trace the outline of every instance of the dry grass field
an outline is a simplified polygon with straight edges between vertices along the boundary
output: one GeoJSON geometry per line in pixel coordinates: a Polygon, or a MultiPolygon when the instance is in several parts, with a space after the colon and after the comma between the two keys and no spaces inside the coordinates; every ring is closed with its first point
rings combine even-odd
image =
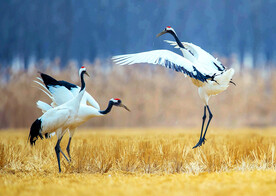
{"type": "MultiPolygon", "coordinates": [[[[62,156],[62,173],[59,174],[54,149],[56,137],[46,140],[39,140],[34,148],[27,144],[28,130],[6,130],[0,132],[0,195],[108,195],[223,195],[275,195],[276,189],[275,153],[276,139],[276,128],[241,129],[227,130],[218,128],[209,130],[206,144],[199,148],[192,149],[193,145],[197,142],[200,130],[194,129],[187,130],[166,128],[158,129],[136,129],[115,129],[79,130],[73,139],[71,147],[72,161],[69,165],[62,156]]],[[[68,136],[66,135],[61,144],[62,150],[66,147],[68,136]]]]}

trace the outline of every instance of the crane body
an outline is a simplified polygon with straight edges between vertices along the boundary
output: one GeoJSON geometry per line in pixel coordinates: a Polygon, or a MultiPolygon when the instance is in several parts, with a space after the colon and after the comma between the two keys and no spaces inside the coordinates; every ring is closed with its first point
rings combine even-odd
{"type": "Polygon", "coordinates": [[[200,137],[198,143],[192,148],[196,148],[200,146],[205,143],[205,137],[211,120],[213,116],[209,107],[208,102],[210,97],[218,94],[224,91],[228,88],[230,82],[231,83],[235,84],[232,80],[234,73],[234,68],[227,69],[215,58],[210,54],[204,50],[194,44],[180,41],[175,31],[172,27],[168,26],[162,32],[157,35],[157,37],[167,33],[171,34],[175,39],[175,41],[165,41],[177,48],[179,48],[183,55],[183,57],[175,53],[168,50],[155,50],[133,54],[119,55],[112,57],[113,61],[118,64],[123,65],[128,65],[144,63],[155,64],[161,65],[177,72],[182,72],[185,76],[189,76],[192,82],[198,89],[199,98],[200,97],[204,104],[204,111],[200,137]],[[209,118],[204,132],[204,128],[206,117],[206,109],[209,114],[209,118]]]}
{"type": "Polygon", "coordinates": [[[60,142],[65,132],[69,128],[74,127],[74,120],[77,116],[80,105],[80,103],[85,91],[85,83],[83,78],[85,73],[89,76],[87,72],[84,66],[79,69],[79,75],[81,79],[81,84],[82,82],[81,88],[77,96],[66,102],[56,107],[52,108],[48,107],[48,109],[42,116],[35,120],[30,129],[29,138],[30,145],[34,145],[39,136],[42,140],[44,135],[46,138],[49,133],[56,132],[58,140],[55,149],[59,168],[59,172],[61,172],[60,163],[60,151],[68,162],[68,159],[62,151],[60,147],[60,142]]]}

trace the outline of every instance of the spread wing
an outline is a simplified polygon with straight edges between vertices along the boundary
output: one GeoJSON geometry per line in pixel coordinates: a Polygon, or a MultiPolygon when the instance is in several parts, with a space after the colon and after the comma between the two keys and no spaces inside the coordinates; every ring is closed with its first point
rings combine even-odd
{"type": "Polygon", "coordinates": [[[54,101],[56,105],[61,105],[69,101],[74,98],[74,96],[71,91],[69,91],[66,87],[57,85],[55,86],[49,86],[49,91],[50,91],[54,101]]]}
{"type": "MultiPolygon", "coordinates": [[[[211,72],[216,73],[220,72],[225,70],[225,68],[220,61],[219,61],[215,58],[209,53],[204,50],[200,47],[194,44],[186,42],[182,42],[183,45],[187,51],[193,55],[199,65],[206,67],[207,70],[208,68],[211,72]]],[[[163,40],[176,48],[180,48],[175,41],[163,40]]],[[[184,57],[186,56],[183,53],[184,57]]]]}
{"type": "MultiPolygon", "coordinates": [[[[48,94],[42,89],[41,90],[47,94],[50,98],[52,97],[53,103],[54,101],[56,105],[60,105],[68,101],[74,97],[77,96],[80,90],[80,87],[74,84],[70,83],[66,81],[58,81],[47,74],[41,73],[41,76],[42,80],[39,78],[37,79],[41,80],[44,84],[44,85],[39,82],[35,81],[41,86],[46,87],[48,94]]],[[[88,103],[92,106],[99,110],[100,110],[100,107],[96,100],[92,97],[89,93],[85,92],[83,97],[81,101],[82,104],[86,104],[88,103]]]]}
{"type": "Polygon", "coordinates": [[[152,51],[144,52],[132,54],[120,55],[112,57],[113,61],[118,64],[123,65],[129,65],[141,63],[158,64],[163,66],[174,70],[178,72],[181,72],[191,77],[201,81],[203,82],[212,77],[208,74],[211,73],[203,67],[197,64],[195,64],[183,57],[175,53],[168,50],[154,50],[152,51]]]}

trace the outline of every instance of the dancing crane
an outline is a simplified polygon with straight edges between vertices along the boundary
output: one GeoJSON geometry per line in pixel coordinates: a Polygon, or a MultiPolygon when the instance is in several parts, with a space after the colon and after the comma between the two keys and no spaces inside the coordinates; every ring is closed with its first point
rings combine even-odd
{"type": "Polygon", "coordinates": [[[49,133],[56,132],[58,139],[55,148],[58,163],[59,171],[61,173],[60,162],[60,151],[68,162],[68,159],[62,151],[60,147],[60,142],[67,128],[69,128],[74,125],[74,120],[77,116],[80,105],[81,100],[84,94],[85,90],[84,74],[88,75],[84,66],[82,66],[79,71],[79,75],[81,79],[81,87],[79,92],[77,96],[67,102],[60,105],[54,108],[49,109],[40,117],[34,121],[30,129],[29,140],[31,145],[34,145],[39,136],[43,140],[43,134],[46,138],[49,133]]]}
{"type": "Polygon", "coordinates": [[[220,62],[207,52],[200,48],[200,47],[193,44],[184,42],[185,43],[181,43],[175,31],[172,27],[168,26],[161,32],[156,36],[158,37],[167,33],[171,34],[175,39],[176,42],[166,41],[180,49],[184,57],[177,54],[168,50],[155,50],[133,54],[119,55],[112,57],[113,61],[118,64],[123,65],[129,65],[143,63],[158,64],[163,66],[174,70],[190,77],[193,84],[198,87],[198,93],[200,97],[204,104],[204,113],[202,119],[203,119],[201,129],[200,137],[198,143],[192,148],[196,148],[200,146],[205,143],[205,139],[208,128],[210,123],[213,116],[210,110],[208,103],[210,97],[218,94],[224,91],[228,88],[230,82],[231,83],[236,84],[232,80],[234,73],[234,68],[226,69],[220,62]],[[206,108],[209,114],[209,118],[204,132],[203,133],[206,116],[206,108]]]}
{"type": "MultiPolygon", "coordinates": [[[[71,100],[76,94],[76,89],[81,88],[76,85],[65,81],[58,81],[50,76],[40,72],[41,78],[37,77],[41,81],[34,81],[42,87],[41,89],[45,94],[49,96],[52,101],[51,106],[46,103],[41,101],[37,101],[37,107],[41,109],[43,113],[57,105],[63,104],[71,100]],[[41,83],[43,81],[44,85],[41,83]]],[[[85,92],[80,105],[77,116],[74,120],[74,124],[68,129],[69,133],[69,140],[66,149],[71,162],[70,147],[71,141],[77,127],[84,123],[90,119],[97,116],[103,116],[109,113],[113,106],[123,107],[128,111],[130,111],[122,102],[119,98],[110,99],[107,107],[105,110],[100,110],[99,104],[95,100],[89,93],[85,92]],[[87,103],[92,104],[88,105],[87,103]]]]}

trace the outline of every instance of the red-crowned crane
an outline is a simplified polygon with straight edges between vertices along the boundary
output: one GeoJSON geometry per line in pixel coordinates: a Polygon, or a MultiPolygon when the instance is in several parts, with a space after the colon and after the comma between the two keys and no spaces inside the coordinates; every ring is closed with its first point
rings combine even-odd
{"type": "MultiPolygon", "coordinates": [[[[58,81],[50,76],[40,72],[41,78],[36,78],[41,81],[34,81],[38,84],[43,88],[42,91],[51,98],[52,101],[51,106],[44,102],[40,101],[37,102],[37,107],[40,108],[44,112],[58,105],[64,104],[72,99],[77,95],[80,88],[76,85],[65,81],[58,81]],[[41,83],[43,81],[44,85],[41,83]]],[[[77,116],[75,117],[74,122],[70,128],[68,129],[69,133],[69,140],[66,149],[71,162],[70,148],[71,140],[75,132],[76,128],[90,119],[97,116],[103,116],[111,111],[112,107],[115,106],[122,107],[129,111],[130,111],[122,102],[119,98],[112,99],[114,98],[110,99],[107,108],[104,110],[100,110],[99,104],[95,100],[89,93],[85,92],[83,97],[81,101],[77,116]],[[86,104],[89,103],[90,105],[86,104]]]]}
{"type": "Polygon", "coordinates": [[[67,128],[69,128],[73,125],[79,109],[81,100],[85,91],[84,73],[88,75],[84,66],[79,69],[79,75],[81,79],[81,88],[77,96],[65,103],[54,108],[48,109],[42,116],[35,120],[31,126],[29,136],[30,145],[34,145],[39,136],[43,140],[43,135],[47,137],[48,133],[56,132],[58,140],[55,148],[58,163],[59,171],[61,173],[60,162],[60,151],[64,156],[69,162],[69,160],[62,151],[60,147],[60,142],[67,128]]]}
{"type": "Polygon", "coordinates": [[[182,73],[189,76],[193,84],[197,86],[199,95],[204,104],[204,111],[200,137],[198,142],[193,148],[198,147],[205,143],[205,139],[208,128],[211,120],[213,116],[210,110],[208,103],[210,97],[216,95],[221,92],[225,91],[229,85],[229,83],[233,83],[232,78],[234,74],[234,68],[226,69],[220,62],[207,52],[200,48],[200,47],[190,43],[181,43],[175,31],[172,27],[168,26],[161,32],[156,36],[158,37],[166,33],[170,34],[174,37],[176,42],[166,41],[173,45],[179,48],[182,52],[184,57],[181,56],[168,50],[154,50],[146,52],[137,53],[133,54],[119,55],[112,57],[113,61],[118,64],[123,65],[129,65],[141,63],[158,64],[182,73]],[[203,133],[206,116],[206,108],[209,114],[209,119],[206,126],[205,130],[203,133]]]}

